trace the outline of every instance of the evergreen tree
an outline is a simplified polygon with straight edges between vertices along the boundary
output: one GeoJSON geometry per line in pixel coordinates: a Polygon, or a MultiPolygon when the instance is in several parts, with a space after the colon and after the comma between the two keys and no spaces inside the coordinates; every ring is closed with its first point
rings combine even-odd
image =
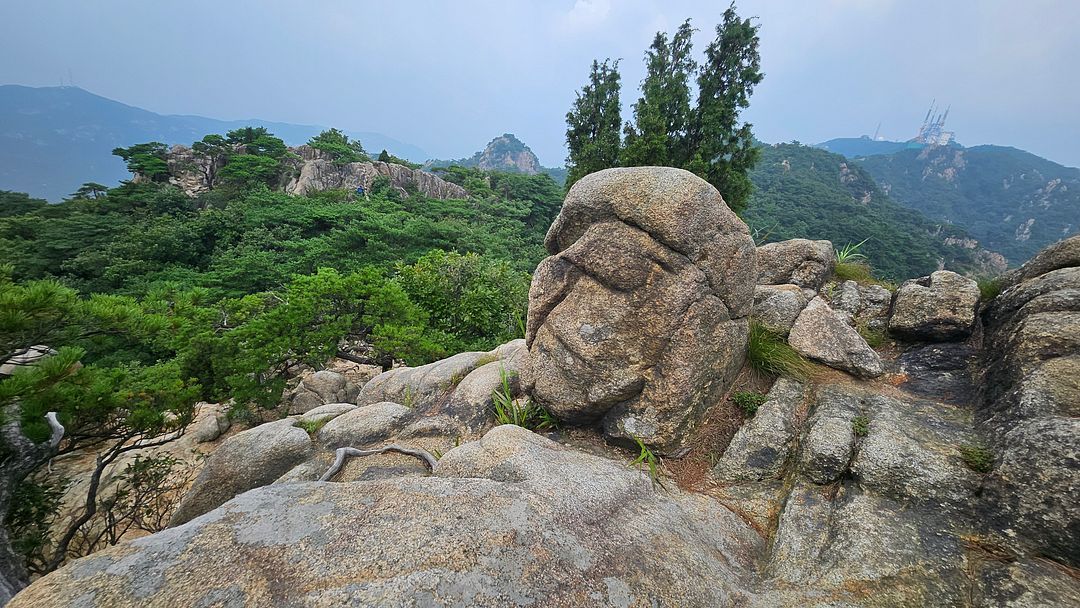
{"type": "Polygon", "coordinates": [[[698,105],[693,114],[688,139],[692,156],[685,167],[704,178],[716,187],[733,210],[739,211],[745,208],[752,191],[748,172],[755,164],[760,151],[754,146],[751,124],[739,124],[739,111],[749,106],[749,98],[755,85],[761,81],[758,26],[738,16],[733,2],[724,13],[722,23],[717,26],[715,39],[706,49],[704,63],[698,77],[699,92],[698,105]]]}
{"type": "Polygon", "coordinates": [[[620,75],[618,71],[618,61],[606,60],[602,63],[593,60],[589,83],[578,92],[573,108],[567,114],[567,142],[569,150],[567,161],[568,176],[566,186],[570,186],[583,176],[593,172],[618,165],[621,144],[620,129],[621,121],[620,86],[620,75]]]}
{"type": "Polygon", "coordinates": [[[627,166],[640,166],[651,165],[684,167],[690,158],[687,131],[691,118],[690,79],[697,67],[691,56],[692,45],[691,36],[693,31],[688,19],[678,29],[669,44],[667,33],[658,32],[646,56],[647,74],[641,85],[642,96],[634,106],[635,124],[627,123],[624,130],[626,137],[622,153],[622,165],[627,166]]]}

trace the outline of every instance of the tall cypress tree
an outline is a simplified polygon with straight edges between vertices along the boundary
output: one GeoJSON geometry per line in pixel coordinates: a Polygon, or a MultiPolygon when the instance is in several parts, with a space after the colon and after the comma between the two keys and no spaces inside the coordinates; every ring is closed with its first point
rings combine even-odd
{"type": "Polygon", "coordinates": [[[759,152],[754,145],[750,123],[739,124],[739,111],[749,106],[749,99],[755,85],[761,81],[758,26],[737,16],[733,2],[723,15],[723,22],[716,27],[716,38],[706,49],[704,63],[698,77],[699,93],[697,108],[693,114],[688,136],[689,149],[692,155],[685,167],[703,177],[718,189],[732,209],[739,211],[746,207],[753,188],[747,173],[756,163],[759,152]]]}
{"type": "Polygon", "coordinates": [[[622,163],[627,166],[658,165],[683,167],[689,159],[689,146],[687,131],[691,115],[689,81],[697,66],[691,56],[692,46],[690,21],[686,19],[669,42],[666,33],[658,32],[645,56],[647,73],[641,85],[642,95],[634,106],[635,124],[627,124],[624,129],[625,135],[622,163]]]}
{"type": "Polygon", "coordinates": [[[620,130],[621,121],[620,86],[620,75],[618,71],[618,61],[606,60],[602,63],[594,60],[591,70],[589,83],[578,92],[574,105],[566,117],[568,126],[566,136],[569,153],[567,160],[568,174],[566,184],[568,188],[583,176],[596,171],[618,165],[621,145],[620,130]]]}

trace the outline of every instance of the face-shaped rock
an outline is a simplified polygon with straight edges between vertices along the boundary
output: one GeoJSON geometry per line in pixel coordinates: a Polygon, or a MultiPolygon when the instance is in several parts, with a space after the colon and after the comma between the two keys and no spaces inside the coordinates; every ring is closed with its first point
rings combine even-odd
{"type": "Polygon", "coordinates": [[[632,441],[636,437],[664,451],[675,451],[709,405],[718,401],[743,361],[753,296],[755,248],[745,225],[729,210],[714,187],[689,172],[671,168],[645,167],[606,170],[584,177],[571,190],[545,241],[551,255],[538,266],[531,287],[527,338],[532,364],[525,380],[532,397],[568,423],[591,423],[601,419],[608,437],[632,441]]]}

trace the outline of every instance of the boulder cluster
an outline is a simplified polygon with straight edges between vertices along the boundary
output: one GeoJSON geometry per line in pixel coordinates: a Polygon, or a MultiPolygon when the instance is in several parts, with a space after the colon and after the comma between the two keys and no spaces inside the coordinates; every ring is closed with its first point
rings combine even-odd
{"type": "MultiPolygon", "coordinates": [[[[828,241],[793,240],[755,248],[748,231],[709,184],[680,169],[640,168],[602,171],[576,183],[547,238],[548,257],[534,273],[526,337],[485,353],[464,353],[427,365],[370,375],[365,371],[308,373],[286,396],[287,417],[229,435],[211,454],[165,531],[91,554],[35,582],[14,599],[11,606],[649,606],[847,607],[862,606],[1080,606],[1080,404],[1080,237],[1058,243],[1003,279],[1001,294],[985,302],[975,282],[945,270],[890,288],[834,279],[835,252],[828,241]],[[805,378],[776,378],[762,404],[713,452],[701,454],[709,414],[716,415],[739,385],[752,323],[759,323],[820,366],[805,378]],[[545,408],[562,422],[560,431],[539,433],[495,420],[496,399],[515,408],[545,408]],[[696,477],[665,476],[666,464],[706,462],[696,477]]],[[[216,416],[203,424],[209,434],[223,432],[216,416]]]]}

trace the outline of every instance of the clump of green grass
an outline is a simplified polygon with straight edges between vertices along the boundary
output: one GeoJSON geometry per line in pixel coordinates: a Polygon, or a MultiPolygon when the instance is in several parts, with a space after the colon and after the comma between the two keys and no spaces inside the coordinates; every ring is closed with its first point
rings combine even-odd
{"type": "Polygon", "coordinates": [[[733,394],[732,400],[737,407],[748,417],[753,417],[761,405],[767,401],[767,396],[761,393],[750,391],[738,391],[733,394]]]}
{"type": "Polygon", "coordinates": [[[870,347],[876,348],[884,344],[887,338],[886,332],[882,330],[876,330],[872,329],[865,323],[859,323],[856,329],[870,347]]]}
{"type": "Polygon", "coordinates": [[[644,468],[648,475],[654,487],[658,486],[664,487],[663,483],[660,477],[658,463],[658,459],[655,455],[640,438],[632,435],[640,450],[639,454],[635,460],[631,463],[631,466],[640,466],[644,468]]]}
{"type": "Polygon", "coordinates": [[[864,415],[857,415],[852,422],[852,429],[857,437],[865,437],[869,431],[870,420],[868,416],[864,415]]]}
{"type": "Polygon", "coordinates": [[[500,368],[501,386],[492,394],[494,417],[498,424],[511,424],[535,431],[555,429],[558,425],[558,420],[545,408],[529,399],[523,403],[515,400],[510,385],[511,376],[504,368],[500,368]]]}
{"type": "Polygon", "coordinates": [[[326,417],[312,420],[298,420],[294,426],[301,428],[306,431],[310,435],[315,435],[322,427],[326,425],[330,418],[326,417]]]}
{"type": "Polygon", "coordinates": [[[856,244],[849,243],[836,252],[836,263],[843,264],[861,262],[865,262],[868,258],[858,250],[866,243],[868,239],[864,240],[856,244]]]}
{"type": "Polygon", "coordinates": [[[993,452],[983,445],[979,444],[959,446],[959,450],[961,457],[968,468],[978,473],[983,474],[989,473],[993,467],[994,457],[993,452]]]}
{"type": "Polygon", "coordinates": [[[748,345],[748,362],[753,369],[761,373],[771,376],[786,376],[798,379],[804,379],[810,374],[811,364],[788,344],[782,335],[770,330],[763,324],[755,320],[751,320],[748,345]]]}
{"type": "Polygon", "coordinates": [[[1003,288],[1003,282],[1001,277],[983,277],[976,280],[981,297],[984,303],[988,302],[996,298],[1001,292],[1003,288]]]}

